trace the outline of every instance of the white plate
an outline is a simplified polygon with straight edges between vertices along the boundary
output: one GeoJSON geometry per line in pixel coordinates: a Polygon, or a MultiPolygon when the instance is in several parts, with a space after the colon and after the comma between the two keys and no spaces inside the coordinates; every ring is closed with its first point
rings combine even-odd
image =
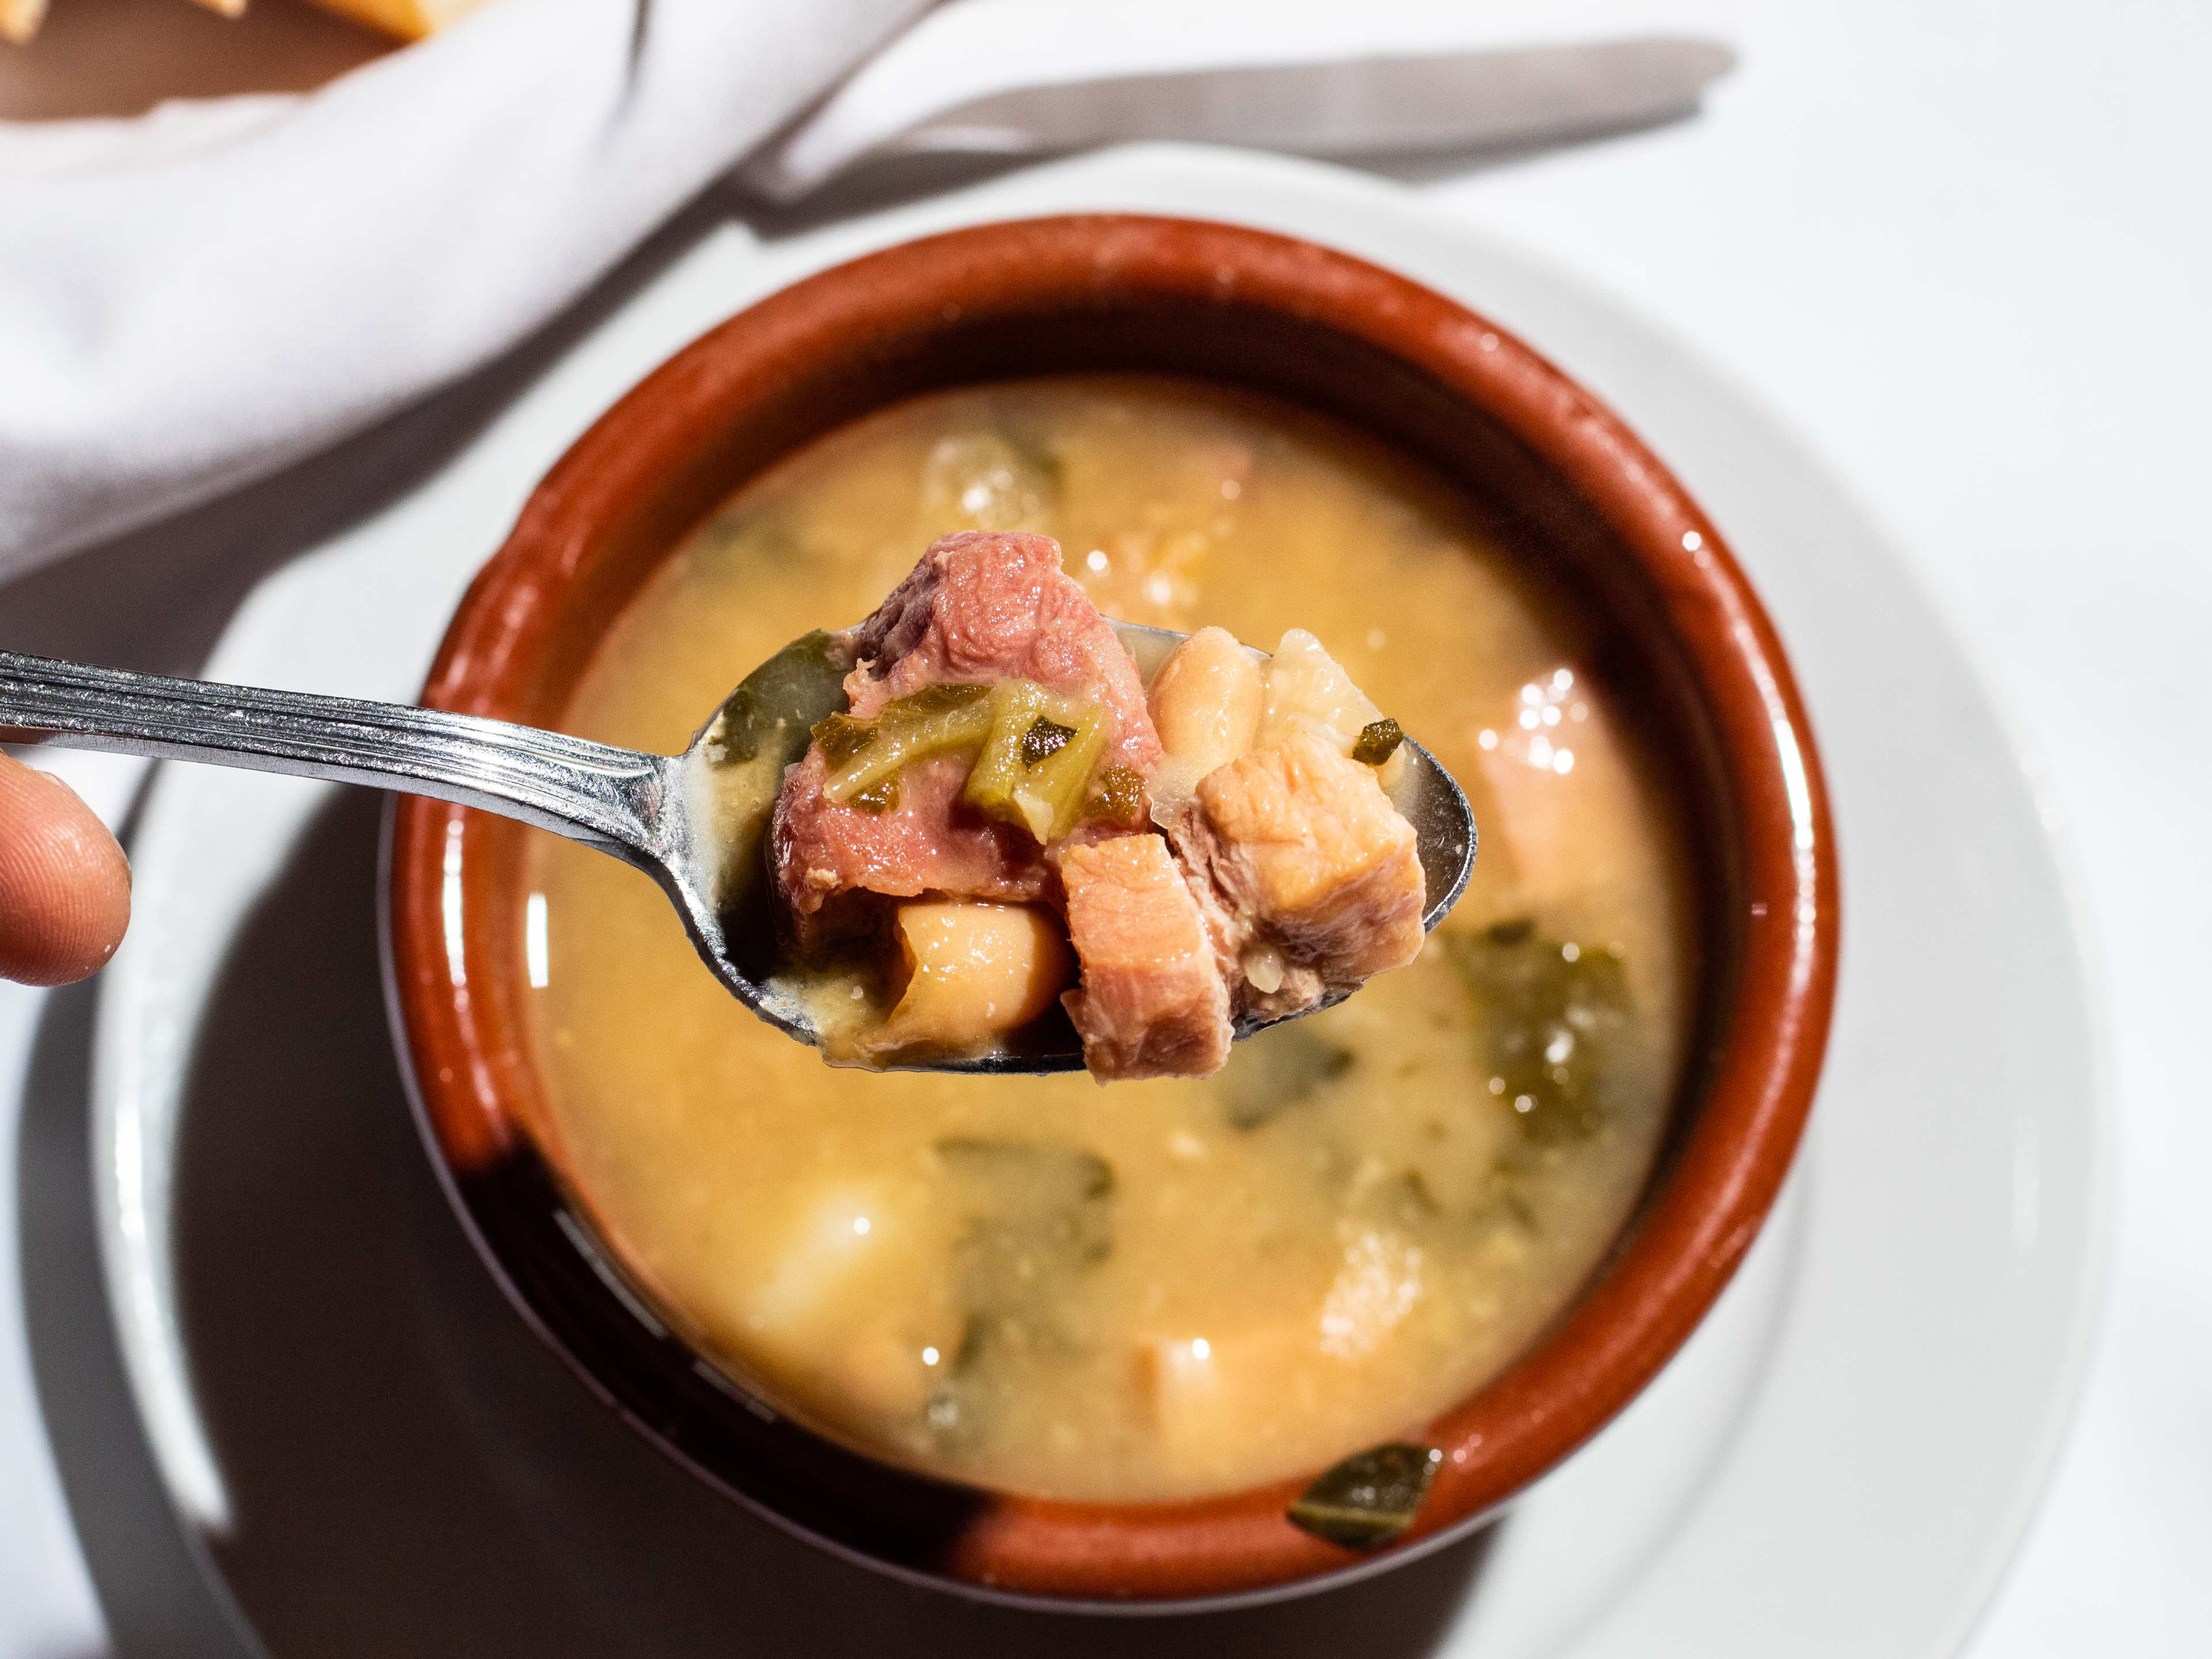
{"type": "Polygon", "coordinates": [[[408,1121],[377,996],[373,937],[374,803],[292,781],[170,767],[155,782],[137,839],[137,916],[106,982],[95,1055],[96,1176],[105,1260],[128,1370],[164,1481],[226,1595],[272,1654],[878,1652],[1092,1651],[1538,1655],[1945,1656],[1955,1650],[1992,1589],[2039,1492],[2076,1388],[2106,1238],[2112,1119],[2070,899],[2029,765],[1890,544],[1801,444],[1678,343],[1582,282],[1432,216],[1393,186],[1307,164],[1151,146],[1108,153],[764,246],[732,226],[714,228],[580,337],[435,471],[259,584],[213,657],[213,677],[391,699],[414,693],[451,605],[544,468],[622,390],[696,332],[797,276],[871,247],[960,222],[1081,209],[1136,209],[1239,220],[1332,242],[1431,283],[1516,330],[1606,398],[1667,458],[1727,533],[1773,611],[1800,672],[1836,796],[1846,917],[1843,981],[1828,1067],[1804,1154],[1776,1216],[1712,1318],[1634,1407],[1482,1537],[1359,1587],[1269,1611],[1138,1625],[966,1608],[829,1560],[701,1491],[580,1389],[501,1300],[446,1211],[408,1121]]]}

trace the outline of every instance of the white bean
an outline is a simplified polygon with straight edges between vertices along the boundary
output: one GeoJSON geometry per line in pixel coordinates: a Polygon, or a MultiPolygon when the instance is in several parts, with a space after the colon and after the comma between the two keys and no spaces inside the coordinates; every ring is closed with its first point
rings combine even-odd
{"type": "Polygon", "coordinates": [[[1206,627],[1189,635],[1155,676],[1148,695],[1152,720],[1172,769],[1192,782],[1218,767],[1243,756],[1251,748],[1263,707],[1263,683],[1260,666],[1231,634],[1218,627],[1206,627]]]}

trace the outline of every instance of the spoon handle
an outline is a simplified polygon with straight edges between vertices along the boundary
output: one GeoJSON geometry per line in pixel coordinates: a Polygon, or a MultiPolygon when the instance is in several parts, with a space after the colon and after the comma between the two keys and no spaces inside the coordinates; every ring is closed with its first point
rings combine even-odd
{"type": "Polygon", "coordinates": [[[64,746],[190,761],[363,785],[447,799],[532,823],[637,863],[657,860],[663,808],[675,775],[671,760],[531,727],[425,708],[157,676],[0,652],[0,727],[45,733],[64,746]]]}

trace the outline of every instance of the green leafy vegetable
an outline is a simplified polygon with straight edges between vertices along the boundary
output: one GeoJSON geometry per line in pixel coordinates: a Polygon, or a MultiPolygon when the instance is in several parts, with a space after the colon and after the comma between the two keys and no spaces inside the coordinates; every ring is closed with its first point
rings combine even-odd
{"type": "Polygon", "coordinates": [[[1314,1031],[1307,1021],[1283,1024],[1235,1045],[1214,1085],[1231,1127],[1247,1131],[1259,1128],[1350,1071],[1357,1060],[1352,1051],[1314,1031]]]}
{"type": "Polygon", "coordinates": [[[978,810],[1024,828],[1041,846],[1063,836],[1080,817],[1092,776],[1108,739],[1108,717],[1098,705],[1060,696],[1030,681],[1017,678],[1000,681],[991,690],[991,726],[963,789],[963,800],[978,810]]]}
{"type": "Polygon", "coordinates": [[[1142,774],[1132,768],[1115,765],[1103,769],[1097,780],[1088,811],[1089,817],[1115,823],[1133,824],[1142,817],[1145,807],[1145,781],[1142,774]]]}
{"type": "Polygon", "coordinates": [[[1346,1549],[1365,1550],[1389,1542],[1413,1523],[1443,1456],[1436,1449],[1403,1443],[1388,1443],[1346,1458],[1318,1478],[1287,1510],[1287,1518],[1305,1531],[1346,1549]]]}
{"type": "Polygon", "coordinates": [[[817,629],[799,638],[756,669],[732,692],[707,728],[706,756],[711,763],[722,766],[750,763],[765,752],[772,755],[780,767],[804,754],[809,729],[845,704],[842,678],[848,667],[833,635],[817,629]]]}
{"type": "Polygon", "coordinates": [[[972,683],[945,683],[928,686],[886,705],[878,720],[895,725],[903,721],[920,721],[983,702],[991,695],[988,684],[972,683]]]}
{"type": "Polygon", "coordinates": [[[732,691],[708,725],[700,748],[711,787],[712,835],[723,854],[714,878],[713,895],[734,959],[748,975],[764,975],[773,966],[777,899],[761,851],[787,766],[805,754],[811,728],[846,707],[842,678],[852,665],[842,641],[817,630],[799,638],[757,667],[732,691]]]}
{"type": "Polygon", "coordinates": [[[978,684],[952,684],[933,686],[889,703],[869,722],[856,722],[845,716],[833,716],[816,729],[829,769],[823,785],[823,798],[836,805],[857,805],[859,797],[894,779],[905,767],[935,756],[980,749],[992,726],[990,688],[978,684]],[[832,757],[833,743],[842,759],[832,757]]]}
{"type": "Polygon", "coordinates": [[[833,714],[816,724],[811,730],[812,739],[822,747],[827,766],[832,769],[842,767],[873,744],[877,735],[874,726],[854,720],[843,713],[833,714]]]}
{"type": "Polygon", "coordinates": [[[963,802],[990,815],[1015,823],[1024,822],[1013,797],[1026,769],[1022,755],[1023,738],[1032,725],[1045,717],[1048,695],[1042,687],[1027,679],[1010,678],[1000,682],[991,689],[993,725],[963,789],[963,802]]]}
{"type": "Polygon", "coordinates": [[[900,797],[898,777],[894,774],[882,778],[851,797],[849,805],[872,815],[879,815],[896,809],[900,797]]]}
{"type": "Polygon", "coordinates": [[[1395,719],[1386,717],[1367,724],[1361,730],[1354,742],[1351,757],[1370,766],[1379,766],[1389,760],[1404,741],[1404,734],[1395,719]]]}
{"type": "Polygon", "coordinates": [[[1438,1219],[1443,1209],[1420,1170],[1408,1170],[1376,1182],[1362,1196],[1362,1208],[1395,1226],[1416,1232],[1438,1219]]]}
{"type": "Polygon", "coordinates": [[[1474,934],[1442,934],[1451,960],[1478,1007],[1491,1093],[1515,1115],[1529,1139],[1541,1146],[1587,1139],[1604,1125],[1610,1067],[1628,1020],[1629,1000],[1623,963],[1612,951],[1553,939],[1538,933],[1532,920],[1522,918],[1474,934]]]}
{"type": "Polygon", "coordinates": [[[937,529],[968,528],[1005,531],[1045,529],[1060,495],[1061,466],[1052,453],[1008,431],[984,429],[945,436],[934,445],[923,467],[921,499],[937,529]]]}
{"type": "Polygon", "coordinates": [[[956,1251],[956,1290],[965,1311],[962,1342],[925,1414],[929,1431],[941,1452],[966,1449],[984,1436],[999,1401],[1021,1384],[1026,1357],[1066,1352],[1078,1339],[1069,1320],[1075,1282],[1111,1254],[1113,1169],[1093,1152],[1063,1144],[956,1136],[937,1142],[936,1152],[963,1211],[964,1223],[956,1251]]]}
{"type": "Polygon", "coordinates": [[[937,1152],[965,1200],[969,1218],[961,1247],[976,1305],[1023,1299],[1042,1268],[1067,1269],[1102,1261],[1112,1249],[1110,1200],[1115,1185],[1111,1166],[1091,1151],[1060,1145],[957,1136],[937,1142],[937,1152]]]}
{"type": "Polygon", "coordinates": [[[1019,752],[1024,768],[1033,768],[1064,747],[1075,734],[1073,727],[1056,723],[1046,716],[1039,716],[1022,736],[1019,752]]]}

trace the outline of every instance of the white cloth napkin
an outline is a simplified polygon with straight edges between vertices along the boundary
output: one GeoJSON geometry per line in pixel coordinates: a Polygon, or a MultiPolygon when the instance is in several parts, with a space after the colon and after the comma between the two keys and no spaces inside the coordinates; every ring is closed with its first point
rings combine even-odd
{"type": "Polygon", "coordinates": [[[236,485],[325,447],[490,359],[558,313],[693,193],[736,164],[759,194],[787,201],[866,160],[951,151],[1015,155],[1143,136],[1211,138],[1340,155],[1551,137],[1692,109],[1704,85],[1730,66],[1729,0],[1371,0],[1358,8],[1266,0],[954,0],[923,15],[928,0],[505,0],[431,41],[379,61],[306,98],[252,97],[167,106],[143,120],[0,125],[0,578],[236,485]]]}

